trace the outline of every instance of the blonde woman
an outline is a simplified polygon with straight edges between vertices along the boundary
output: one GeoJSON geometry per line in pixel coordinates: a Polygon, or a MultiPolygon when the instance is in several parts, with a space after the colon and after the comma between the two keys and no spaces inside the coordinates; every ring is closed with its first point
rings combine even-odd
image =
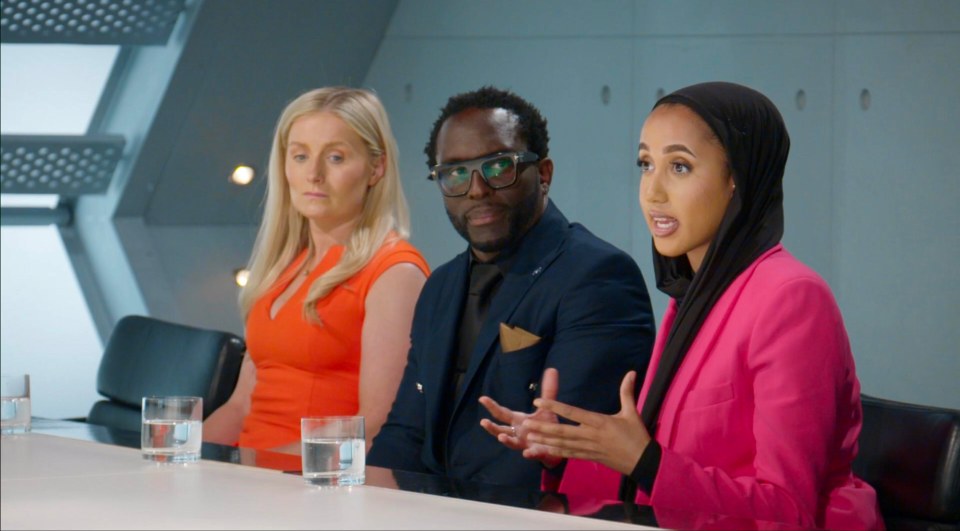
{"type": "Polygon", "coordinates": [[[247,353],[236,388],[231,398],[205,421],[204,437],[208,442],[299,453],[300,419],[306,415],[364,415],[368,448],[384,421],[395,395],[405,364],[414,305],[430,270],[420,253],[409,242],[409,215],[399,176],[396,145],[383,104],[371,91],[340,87],[311,90],[290,103],[279,118],[271,150],[265,210],[250,261],[250,278],[240,295],[240,305],[246,324],[247,353]]]}

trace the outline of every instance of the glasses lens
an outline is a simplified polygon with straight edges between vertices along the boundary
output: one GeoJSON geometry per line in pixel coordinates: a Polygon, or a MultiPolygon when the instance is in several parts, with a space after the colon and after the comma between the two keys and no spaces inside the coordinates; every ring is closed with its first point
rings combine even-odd
{"type": "Polygon", "coordinates": [[[464,166],[456,166],[443,168],[438,171],[438,179],[443,190],[449,194],[460,194],[470,187],[470,172],[468,168],[464,166]]]}
{"type": "Polygon", "coordinates": [[[513,156],[504,156],[482,162],[481,169],[486,181],[492,188],[499,188],[512,185],[516,178],[516,169],[513,156]]]}
{"type": "Polygon", "coordinates": [[[515,183],[517,176],[517,170],[513,155],[501,155],[489,159],[476,161],[469,161],[460,165],[455,165],[440,167],[435,172],[443,192],[450,196],[458,196],[467,193],[471,185],[472,172],[479,170],[488,186],[498,189],[510,186],[515,183]]]}

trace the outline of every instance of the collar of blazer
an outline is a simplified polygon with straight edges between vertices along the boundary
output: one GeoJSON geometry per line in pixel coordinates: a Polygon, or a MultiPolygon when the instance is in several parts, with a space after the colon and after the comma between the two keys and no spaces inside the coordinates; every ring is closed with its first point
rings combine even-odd
{"type": "Polygon", "coordinates": [[[569,233],[570,223],[552,201],[548,200],[545,210],[540,219],[528,232],[522,239],[513,258],[513,262],[510,267],[510,274],[523,276],[538,275],[549,262],[569,233]]]}

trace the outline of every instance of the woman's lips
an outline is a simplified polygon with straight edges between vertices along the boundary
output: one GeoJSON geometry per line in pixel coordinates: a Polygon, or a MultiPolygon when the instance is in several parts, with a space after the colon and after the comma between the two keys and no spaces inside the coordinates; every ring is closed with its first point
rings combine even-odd
{"type": "Polygon", "coordinates": [[[679,221],[674,217],[658,214],[650,216],[651,221],[650,225],[651,231],[655,237],[666,237],[676,232],[679,227],[679,221]]]}

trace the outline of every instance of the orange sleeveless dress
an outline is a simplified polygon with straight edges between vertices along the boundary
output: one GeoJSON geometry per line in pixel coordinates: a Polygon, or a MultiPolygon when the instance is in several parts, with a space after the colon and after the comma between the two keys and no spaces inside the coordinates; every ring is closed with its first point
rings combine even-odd
{"type": "Polygon", "coordinates": [[[246,325],[247,350],[256,367],[256,382],[252,395],[250,412],[245,418],[239,440],[239,447],[269,449],[300,440],[300,419],[305,416],[354,415],[358,410],[358,390],[361,355],[361,335],[365,312],[365,299],[370,288],[383,272],[397,263],[413,263],[429,276],[428,265],[418,250],[405,240],[384,245],[364,268],[317,302],[317,309],[323,325],[308,323],[303,316],[303,303],[311,283],[337,263],[344,250],[343,246],[333,246],[298,290],[279,310],[275,318],[270,319],[270,307],[292,280],[291,274],[306,260],[306,250],[294,260],[274,286],[251,306],[246,325]]]}

